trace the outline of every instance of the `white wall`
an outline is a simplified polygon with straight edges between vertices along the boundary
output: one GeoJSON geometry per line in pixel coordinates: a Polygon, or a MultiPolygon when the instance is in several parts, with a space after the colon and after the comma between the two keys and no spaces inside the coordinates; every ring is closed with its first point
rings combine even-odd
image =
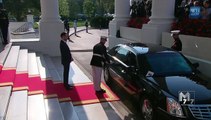
{"type": "Polygon", "coordinates": [[[160,44],[161,42],[161,36],[160,36],[158,31],[159,31],[158,29],[153,27],[149,29],[139,29],[135,28],[127,27],[120,26],[120,34],[121,38],[130,40],[131,41],[136,42],[149,43],[160,44]]]}

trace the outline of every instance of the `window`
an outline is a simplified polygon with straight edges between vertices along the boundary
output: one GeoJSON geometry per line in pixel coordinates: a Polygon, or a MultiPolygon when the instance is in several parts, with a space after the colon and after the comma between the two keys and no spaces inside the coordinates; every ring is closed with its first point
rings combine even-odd
{"type": "Polygon", "coordinates": [[[115,56],[121,61],[126,64],[128,64],[128,61],[127,56],[129,51],[121,47],[120,48],[119,50],[118,50],[116,55],[115,56]]]}
{"type": "Polygon", "coordinates": [[[164,53],[158,53],[148,54],[147,57],[149,63],[154,73],[159,74],[171,75],[172,74],[184,74],[191,73],[192,71],[191,67],[188,64],[184,58],[178,53],[162,52],[164,53]]]}
{"type": "Polygon", "coordinates": [[[131,66],[137,67],[136,57],[134,53],[130,52],[129,51],[128,60],[128,65],[131,66]]]}
{"type": "Polygon", "coordinates": [[[111,56],[115,55],[119,47],[117,46],[115,47],[110,50],[109,50],[108,54],[112,55],[111,56]]]}

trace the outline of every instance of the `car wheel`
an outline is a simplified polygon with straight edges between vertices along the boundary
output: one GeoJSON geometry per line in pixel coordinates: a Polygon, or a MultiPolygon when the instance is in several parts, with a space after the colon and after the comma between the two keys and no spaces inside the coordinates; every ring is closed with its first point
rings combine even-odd
{"type": "Polygon", "coordinates": [[[144,120],[154,120],[155,115],[154,117],[155,114],[154,113],[154,108],[150,100],[146,97],[142,97],[140,101],[140,108],[141,114],[144,120]]]}
{"type": "Polygon", "coordinates": [[[109,73],[108,67],[105,67],[104,70],[104,79],[106,83],[106,84],[110,84],[111,82],[111,77],[109,73]]]}

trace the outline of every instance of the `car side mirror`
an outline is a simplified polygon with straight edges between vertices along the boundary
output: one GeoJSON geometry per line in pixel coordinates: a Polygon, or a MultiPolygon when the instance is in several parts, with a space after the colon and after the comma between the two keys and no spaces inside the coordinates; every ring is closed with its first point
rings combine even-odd
{"type": "Polygon", "coordinates": [[[199,66],[199,63],[193,63],[193,67],[196,68],[200,67],[199,66]]]}

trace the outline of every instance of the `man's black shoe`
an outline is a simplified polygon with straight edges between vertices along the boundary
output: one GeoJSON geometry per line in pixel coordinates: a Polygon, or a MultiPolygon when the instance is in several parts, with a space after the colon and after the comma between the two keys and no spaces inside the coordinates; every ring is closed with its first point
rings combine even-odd
{"type": "Polygon", "coordinates": [[[67,90],[71,90],[73,87],[74,86],[68,85],[64,85],[65,89],[67,90]]]}
{"type": "Polygon", "coordinates": [[[71,90],[73,88],[68,87],[65,87],[66,90],[71,90]]]}
{"type": "Polygon", "coordinates": [[[106,93],[106,91],[102,89],[98,91],[95,92],[98,93],[106,93]]]}

